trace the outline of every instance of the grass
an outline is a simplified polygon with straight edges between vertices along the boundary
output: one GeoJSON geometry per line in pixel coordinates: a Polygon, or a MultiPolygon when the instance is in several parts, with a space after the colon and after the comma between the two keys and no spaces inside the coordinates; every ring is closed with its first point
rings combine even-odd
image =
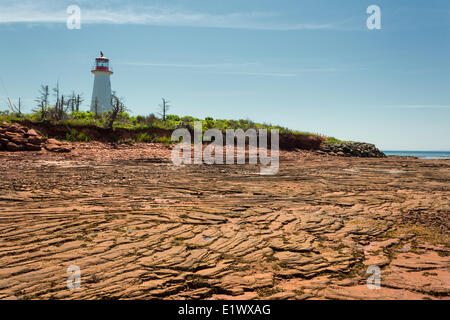
{"type": "Polygon", "coordinates": [[[156,142],[162,143],[168,145],[172,144],[173,142],[171,141],[171,137],[165,136],[161,136],[163,137],[158,137],[156,138],[156,142]]]}
{"type": "Polygon", "coordinates": [[[324,142],[327,143],[343,143],[344,141],[337,139],[334,137],[328,137],[328,139],[324,142]]]}
{"type": "Polygon", "coordinates": [[[137,138],[136,139],[137,142],[152,142],[156,139],[155,138],[154,136],[150,136],[148,133],[144,132],[144,133],[139,134],[137,138]]]}
{"type": "MultiPolygon", "coordinates": [[[[327,143],[340,143],[345,142],[334,137],[328,137],[318,133],[313,133],[295,130],[280,126],[266,123],[257,123],[247,119],[232,120],[222,119],[215,119],[208,117],[201,119],[190,116],[181,117],[176,115],[168,115],[165,121],[157,117],[152,114],[148,116],[131,116],[127,112],[123,112],[118,115],[117,121],[114,124],[114,128],[122,128],[132,130],[161,129],[166,130],[174,130],[178,128],[194,128],[194,121],[201,121],[203,132],[209,129],[216,128],[223,131],[230,129],[236,130],[241,129],[245,131],[249,129],[265,129],[270,132],[272,130],[279,130],[279,134],[307,135],[320,136],[325,138],[327,143]]],[[[88,141],[92,138],[82,133],[81,128],[88,126],[105,127],[108,117],[108,113],[96,116],[93,112],[73,112],[65,115],[64,120],[57,121],[44,119],[39,111],[28,114],[24,114],[20,115],[6,111],[0,111],[0,123],[4,121],[9,122],[20,122],[29,121],[37,123],[46,122],[67,126],[75,130],[68,135],[67,139],[71,141],[88,141]]],[[[139,142],[155,142],[170,143],[170,137],[157,137],[142,133],[135,140],[139,142]]]]}
{"type": "Polygon", "coordinates": [[[70,132],[66,134],[66,139],[67,141],[78,142],[88,142],[92,140],[92,137],[88,134],[84,132],[78,132],[76,129],[72,128],[70,132]]]}

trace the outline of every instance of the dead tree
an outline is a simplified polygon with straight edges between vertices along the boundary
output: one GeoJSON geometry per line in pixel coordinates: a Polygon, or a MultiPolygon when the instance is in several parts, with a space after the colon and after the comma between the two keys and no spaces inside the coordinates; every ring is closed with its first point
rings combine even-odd
{"type": "Polygon", "coordinates": [[[126,111],[126,109],[121,99],[114,95],[113,94],[111,98],[112,102],[112,111],[108,118],[106,122],[106,128],[112,130],[113,128],[114,122],[116,121],[119,114],[126,111]]]}
{"type": "Polygon", "coordinates": [[[63,117],[65,105],[64,94],[63,96],[62,94],[61,99],[59,106],[59,109],[57,109],[58,115],[58,119],[56,120],[61,120],[63,117]]]}
{"type": "Polygon", "coordinates": [[[64,95],[60,95],[59,81],[57,84],[55,88],[53,88],[54,95],[56,99],[54,108],[53,108],[51,113],[50,115],[52,120],[58,120],[56,121],[62,120],[65,114],[66,110],[65,108],[67,103],[64,98],[64,95]]]}
{"type": "Polygon", "coordinates": [[[58,81],[55,88],[53,88],[53,90],[54,94],[52,95],[54,95],[56,99],[55,106],[58,105],[59,105],[60,99],[60,92],[59,83],[58,81]]]}
{"type": "Polygon", "coordinates": [[[67,109],[68,110],[70,109],[71,112],[79,112],[79,108],[84,99],[82,96],[82,94],[76,94],[73,90],[72,93],[70,97],[67,101],[66,103],[67,109]]]}
{"type": "Polygon", "coordinates": [[[61,95],[61,97],[57,99],[55,106],[53,110],[51,118],[58,121],[63,119],[66,111],[66,106],[67,104],[65,100],[64,95],[61,95]]]}
{"type": "Polygon", "coordinates": [[[21,98],[19,98],[18,103],[18,107],[14,104],[12,103],[10,98],[8,96],[8,101],[10,108],[12,112],[13,113],[17,114],[19,117],[22,116],[21,109],[21,98]]]}
{"type": "Polygon", "coordinates": [[[22,115],[21,110],[22,112],[21,98],[18,99],[18,103],[17,110],[20,117],[22,115]]]}
{"type": "Polygon", "coordinates": [[[41,85],[41,87],[39,91],[39,95],[35,100],[36,103],[41,112],[41,116],[43,119],[46,118],[47,114],[47,110],[49,103],[49,86],[47,85],[41,85]]]}
{"type": "Polygon", "coordinates": [[[35,99],[35,103],[36,101],[40,107],[42,104],[43,103],[45,107],[48,106],[49,90],[49,86],[47,85],[41,85],[41,87],[39,91],[39,97],[35,99]]]}
{"type": "Polygon", "coordinates": [[[159,113],[162,117],[162,120],[165,121],[166,121],[166,118],[167,112],[169,109],[170,108],[169,101],[168,101],[164,98],[162,98],[162,104],[159,105],[161,112],[159,113]]]}
{"type": "Polygon", "coordinates": [[[75,102],[75,108],[76,112],[79,112],[79,108],[82,102],[84,102],[84,98],[83,98],[82,94],[78,94],[76,97],[75,102]]]}
{"type": "Polygon", "coordinates": [[[67,102],[68,109],[70,107],[71,112],[72,114],[75,110],[76,96],[74,91],[73,90],[70,98],[67,102]]]}
{"type": "Polygon", "coordinates": [[[98,107],[99,101],[97,97],[96,97],[94,101],[94,106],[93,106],[94,108],[95,118],[98,118],[98,107]]]}

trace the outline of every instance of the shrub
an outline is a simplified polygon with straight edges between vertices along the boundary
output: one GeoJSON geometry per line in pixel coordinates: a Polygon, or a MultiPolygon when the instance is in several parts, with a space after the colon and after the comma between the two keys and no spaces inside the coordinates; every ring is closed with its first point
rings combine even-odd
{"type": "Polygon", "coordinates": [[[120,112],[119,112],[117,116],[117,122],[128,123],[132,123],[132,119],[128,113],[124,111],[120,112]]]}
{"type": "Polygon", "coordinates": [[[186,122],[192,122],[192,123],[197,120],[200,120],[191,116],[185,116],[183,117],[179,120],[186,122]]]}
{"type": "Polygon", "coordinates": [[[170,114],[171,115],[167,115],[166,117],[166,121],[170,120],[175,121],[179,121],[181,120],[179,116],[170,114]]]}
{"type": "Polygon", "coordinates": [[[82,132],[80,132],[77,138],[79,140],[77,141],[83,142],[87,142],[92,140],[92,137],[86,133],[82,132]]]}
{"type": "Polygon", "coordinates": [[[15,113],[10,112],[7,110],[8,111],[3,111],[0,115],[0,125],[3,121],[10,122],[14,122],[12,121],[20,122],[24,120],[24,116],[26,116],[22,114],[22,115],[15,113]]]}
{"type": "Polygon", "coordinates": [[[152,126],[157,120],[156,116],[153,114],[151,114],[147,116],[137,116],[136,118],[136,122],[141,125],[143,125],[152,126]]]}
{"type": "Polygon", "coordinates": [[[85,111],[81,111],[79,112],[72,112],[70,116],[71,116],[72,119],[87,120],[93,120],[95,119],[95,115],[93,112],[85,111]]]}
{"type": "Polygon", "coordinates": [[[74,142],[88,142],[92,140],[92,137],[86,133],[84,132],[78,132],[77,130],[73,129],[72,128],[70,132],[66,134],[66,140],[74,142]]]}
{"type": "Polygon", "coordinates": [[[145,133],[141,133],[136,139],[137,142],[152,142],[154,139],[155,138],[149,135],[147,134],[149,133],[143,132],[145,133]]]}
{"type": "Polygon", "coordinates": [[[168,145],[173,143],[171,139],[171,137],[167,136],[156,137],[156,142],[162,143],[168,145]]]}
{"type": "Polygon", "coordinates": [[[204,129],[206,130],[209,129],[218,127],[216,125],[216,121],[211,117],[206,117],[202,124],[204,129]]]}

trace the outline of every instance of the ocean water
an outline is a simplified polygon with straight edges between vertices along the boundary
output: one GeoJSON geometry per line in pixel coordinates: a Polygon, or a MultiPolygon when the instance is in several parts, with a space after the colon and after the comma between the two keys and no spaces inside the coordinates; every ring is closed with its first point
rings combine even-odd
{"type": "Polygon", "coordinates": [[[416,157],[420,159],[450,159],[450,151],[386,151],[382,151],[388,156],[411,156],[416,157]]]}

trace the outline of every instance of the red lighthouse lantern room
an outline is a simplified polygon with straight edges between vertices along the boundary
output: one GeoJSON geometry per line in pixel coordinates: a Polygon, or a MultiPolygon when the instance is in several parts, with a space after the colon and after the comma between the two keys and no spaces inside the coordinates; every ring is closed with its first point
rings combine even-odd
{"type": "Polygon", "coordinates": [[[96,58],[96,61],[94,66],[93,67],[91,72],[95,74],[95,73],[100,72],[105,72],[109,74],[113,74],[112,68],[110,66],[109,59],[105,57],[104,56],[102,52],[100,52],[100,57],[96,58]]]}

